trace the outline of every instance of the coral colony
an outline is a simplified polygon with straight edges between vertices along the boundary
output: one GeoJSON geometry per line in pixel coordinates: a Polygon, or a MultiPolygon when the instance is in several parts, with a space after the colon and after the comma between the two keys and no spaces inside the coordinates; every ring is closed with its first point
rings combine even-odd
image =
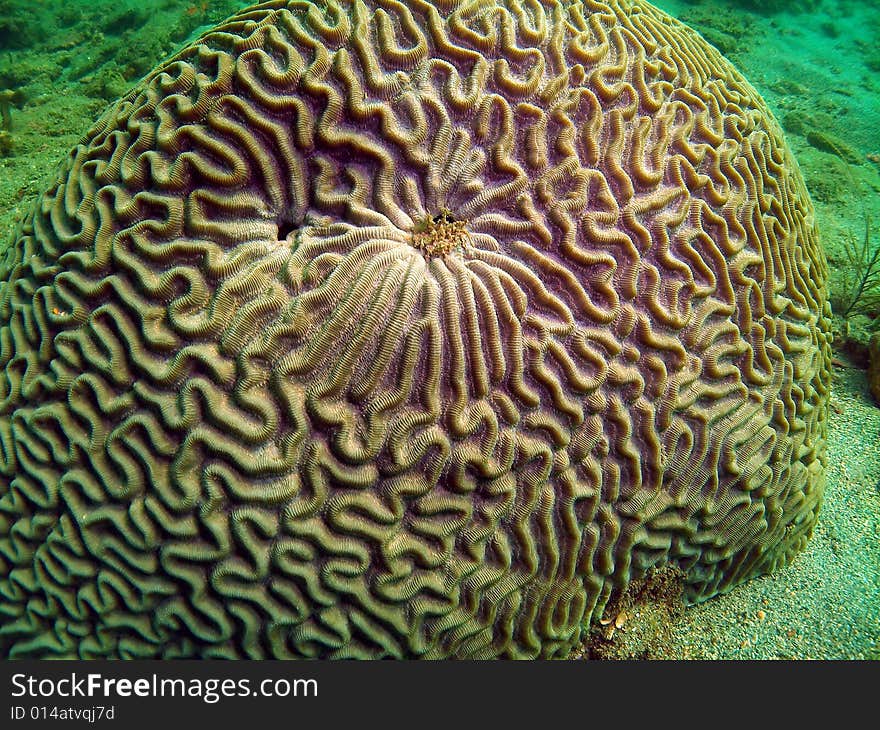
{"type": "Polygon", "coordinates": [[[304,3],[271,1],[241,11],[160,66],[95,124],[20,227],[2,265],[0,312],[2,367],[0,537],[3,541],[0,649],[11,656],[244,657],[558,657],[570,654],[606,607],[654,570],[677,570],[688,601],[705,599],[786,563],[808,540],[822,500],[830,358],[826,271],[808,195],[779,127],[752,87],[696,33],[644,2],[386,1],[304,3]]]}

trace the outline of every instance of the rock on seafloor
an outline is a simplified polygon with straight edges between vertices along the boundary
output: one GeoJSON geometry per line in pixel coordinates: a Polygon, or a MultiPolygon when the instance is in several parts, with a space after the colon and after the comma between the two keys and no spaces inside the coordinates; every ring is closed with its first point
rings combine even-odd
{"type": "Polygon", "coordinates": [[[385,0],[312,3],[271,0],[241,11],[168,60],[103,115],[61,166],[54,182],[19,226],[0,266],[0,651],[14,657],[555,657],[569,654],[609,601],[658,567],[683,571],[687,599],[703,600],[786,563],[807,542],[822,500],[830,363],[826,268],[807,191],[779,127],[753,88],[696,33],[644,2],[385,0]]]}
{"type": "Polygon", "coordinates": [[[868,384],[870,392],[876,404],[880,407],[880,333],[875,333],[870,339],[868,347],[868,358],[869,360],[867,372],[868,384]]]}

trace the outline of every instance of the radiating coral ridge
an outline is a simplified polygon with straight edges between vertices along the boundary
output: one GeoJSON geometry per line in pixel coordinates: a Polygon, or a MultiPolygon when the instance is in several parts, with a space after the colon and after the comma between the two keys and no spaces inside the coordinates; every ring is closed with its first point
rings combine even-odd
{"type": "Polygon", "coordinates": [[[18,229],[0,267],[0,650],[12,657],[562,657],[611,598],[654,567],[673,565],[685,572],[689,599],[702,600],[784,564],[805,545],[822,498],[830,359],[826,272],[807,192],[778,126],[752,87],[692,31],[645,3],[628,1],[270,0],[243,11],[178,53],[106,112],[64,162],[53,183],[18,229]]]}

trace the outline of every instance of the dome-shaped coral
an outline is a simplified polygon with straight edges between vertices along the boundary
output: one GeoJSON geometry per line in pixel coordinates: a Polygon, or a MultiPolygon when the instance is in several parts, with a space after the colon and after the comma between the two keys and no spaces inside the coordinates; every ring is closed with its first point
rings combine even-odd
{"type": "Polygon", "coordinates": [[[12,656],[561,656],[611,596],[653,567],[671,563],[685,572],[690,599],[705,598],[783,563],[802,547],[814,524],[822,494],[829,355],[824,263],[806,190],[779,128],[754,90],[699,36],[645,3],[534,0],[270,1],[243,11],[175,56],[107,112],[77,147],[19,231],[0,268],[0,454],[1,648],[12,656]]]}

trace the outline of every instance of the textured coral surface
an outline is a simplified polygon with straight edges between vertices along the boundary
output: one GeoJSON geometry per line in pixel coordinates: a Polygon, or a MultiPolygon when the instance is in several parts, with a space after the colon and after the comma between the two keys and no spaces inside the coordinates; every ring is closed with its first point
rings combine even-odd
{"type": "Polygon", "coordinates": [[[535,0],[310,2],[273,0],[243,11],[167,62],[103,116],[63,164],[54,183],[20,227],[0,267],[0,649],[10,656],[411,656],[565,656],[612,595],[656,565],[682,568],[691,600],[706,598],[786,562],[807,540],[821,504],[829,365],[824,262],[805,188],[778,127],[750,85],[694,33],[645,3],[535,0]]]}

